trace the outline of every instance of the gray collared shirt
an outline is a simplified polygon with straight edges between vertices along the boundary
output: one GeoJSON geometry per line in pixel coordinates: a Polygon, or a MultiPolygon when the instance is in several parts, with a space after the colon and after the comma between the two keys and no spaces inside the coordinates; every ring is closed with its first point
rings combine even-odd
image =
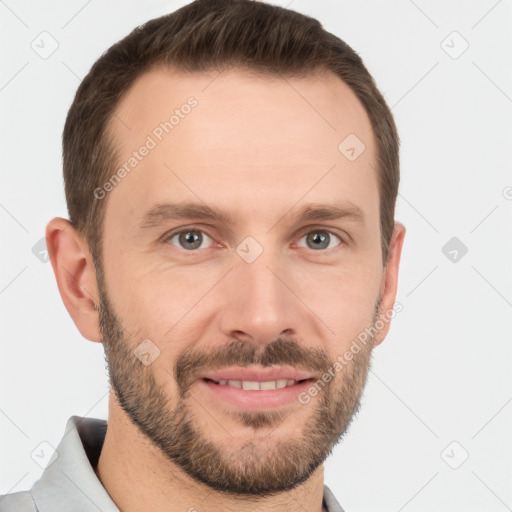
{"type": "MultiPolygon", "coordinates": [[[[106,433],[107,422],[103,420],[76,416],[72,416],[67,422],[65,433],[53,456],[41,477],[29,490],[0,496],[0,512],[105,512],[120,512],[97,477],[93,469],[97,464],[106,433]]],[[[323,504],[328,512],[344,512],[328,487],[324,486],[323,504]]]]}

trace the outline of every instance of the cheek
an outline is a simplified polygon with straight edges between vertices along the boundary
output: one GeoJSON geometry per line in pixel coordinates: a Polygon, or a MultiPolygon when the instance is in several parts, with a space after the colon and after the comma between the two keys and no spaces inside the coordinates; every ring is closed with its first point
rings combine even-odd
{"type": "Polygon", "coordinates": [[[342,350],[367,327],[372,323],[380,287],[380,274],[378,270],[373,271],[367,266],[359,266],[335,271],[326,269],[316,272],[310,272],[308,278],[302,283],[302,293],[301,297],[306,305],[315,312],[328,329],[330,338],[338,351],[342,350]]]}
{"type": "Polygon", "coordinates": [[[123,319],[123,323],[130,332],[138,332],[163,346],[167,354],[170,349],[178,354],[186,348],[188,339],[194,338],[203,319],[199,317],[211,309],[211,303],[216,293],[209,293],[225,272],[221,266],[201,266],[181,268],[166,263],[153,264],[142,258],[131,262],[127,260],[120,261],[112,273],[117,282],[112,287],[117,300],[115,307],[123,319]],[[172,340],[171,348],[167,347],[172,340]]]}

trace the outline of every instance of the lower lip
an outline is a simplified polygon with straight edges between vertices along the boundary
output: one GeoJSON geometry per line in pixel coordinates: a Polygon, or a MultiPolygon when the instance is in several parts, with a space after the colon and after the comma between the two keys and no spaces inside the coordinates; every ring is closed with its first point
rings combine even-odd
{"type": "Polygon", "coordinates": [[[197,381],[198,385],[207,390],[222,401],[240,409],[253,411],[271,409],[286,405],[294,401],[298,401],[298,395],[309,387],[313,383],[311,379],[300,382],[284,388],[269,390],[247,390],[227,385],[220,385],[210,380],[202,379],[197,381]]]}

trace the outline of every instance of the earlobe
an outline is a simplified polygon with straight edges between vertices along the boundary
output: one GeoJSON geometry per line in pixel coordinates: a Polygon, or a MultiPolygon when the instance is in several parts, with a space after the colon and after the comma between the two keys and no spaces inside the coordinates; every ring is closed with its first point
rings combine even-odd
{"type": "Polygon", "coordinates": [[[390,243],[389,254],[387,263],[381,286],[381,299],[380,314],[385,316],[384,327],[375,335],[374,346],[379,345],[385,339],[390,327],[390,316],[395,305],[398,282],[399,266],[401,257],[401,253],[405,236],[406,230],[405,226],[400,223],[396,222],[390,243]]]}
{"type": "Polygon", "coordinates": [[[97,309],[98,301],[98,294],[95,270],[91,254],[84,239],[66,219],[54,218],[48,224],[46,230],[46,240],[50,258],[60,294],[67,310],[82,335],[89,340],[96,342],[102,342],[97,309]]]}

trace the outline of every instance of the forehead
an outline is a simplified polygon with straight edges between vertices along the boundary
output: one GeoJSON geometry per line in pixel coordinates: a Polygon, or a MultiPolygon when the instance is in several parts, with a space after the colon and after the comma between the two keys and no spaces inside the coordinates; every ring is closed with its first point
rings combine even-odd
{"type": "Polygon", "coordinates": [[[283,201],[283,194],[292,194],[295,203],[306,191],[312,200],[330,198],[345,194],[353,199],[370,195],[378,202],[375,148],[370,121],[363,107],[349,87],[336,76],[327,72],[299,78],[261,76],[241,70],[217,71],[194,73],[158,68],[147,72],[137,79],[120,103],[112,119],[110,127],[114,145],[118,152],[118,167],[125,166],[125,177],[109,195],[110,208],[122,208],[121,201],[129,194],[132,211],[142,211],[147,204],[186,199],[239,202],[232,207],[251,206],[247,201],[249,195],[254,201],[253,208],[257,209],[261,202],[283,201]]]}
{"type": "MultiPolygon", "coordinates": [[[[282,148],[284,144],[294,144],[298,136],[317,135],[321,132],[326,141],[318,151],[337,149],[339,141],[350,133],[357,134],[367,146],[372,144],[370,122],[364,109],[348,85],[330,72],[320,72],[301,78],[273,76],[262,76],[255,73],[236,69],[222,72],[187,73],[170,69],[156,68],[140,76],[122,99],[112,119],[113,134],[122,135],[121,145],[130,150],[129,144],[139,142],[132,137],[145,133],[151,133],[160,122],[168,120],[176,110],[181,110],[193,98],[197,99],[198,108],[194,108],[194,116],[173,133],[174,138],[181,132],[187,131],[186,136],[195,133],[202,143],[194,153],[199,156],[202,150],[220,149],[219,145],[233,147],[242,135],[252,135],[255,145],[267,135],[280,134],[275,144],[282,148]],[[279,131],[284,123],[288,126],[285,133],[279,131]]],[[[265,150],[268,150],[269,140],[265,140],[265,150]]],[[[309,155],[308,148],[304,148],[303,155],[309,155]]]]}

